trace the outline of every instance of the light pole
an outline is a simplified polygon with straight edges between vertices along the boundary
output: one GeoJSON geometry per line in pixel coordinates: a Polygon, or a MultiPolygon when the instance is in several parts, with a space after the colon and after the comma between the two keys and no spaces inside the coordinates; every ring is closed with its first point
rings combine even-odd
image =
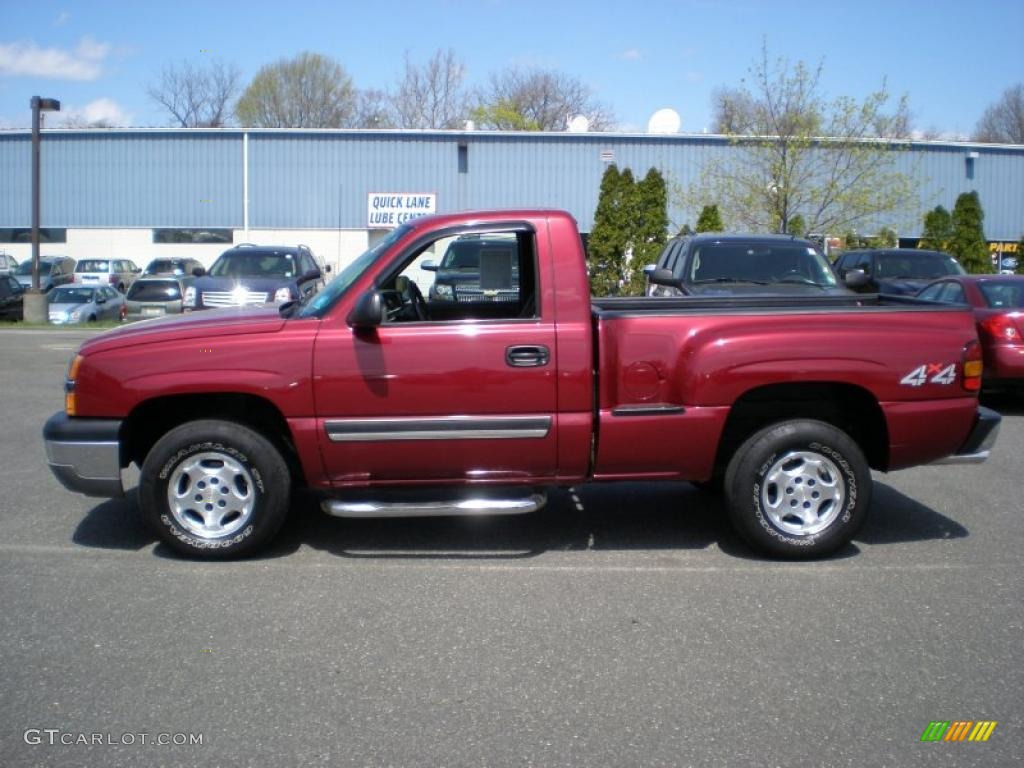
{"type": "Polygon", "coordinates": [[[41,111],[60,111],[60,102],[55,99],[32,96],[30,103],[32,114],[32,224],[31,232],[32,254],[32,289],[26,293],[24,300],[24,319],[29,322],[45,322],[47,318],[46,303],[40,291],[39,258],[40,200],[40,145],[41,111]]]}

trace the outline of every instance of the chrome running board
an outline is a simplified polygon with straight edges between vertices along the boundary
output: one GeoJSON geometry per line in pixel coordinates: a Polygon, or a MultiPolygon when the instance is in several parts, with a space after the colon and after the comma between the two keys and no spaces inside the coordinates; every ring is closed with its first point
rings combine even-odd
{"type": "Polygon", "coordinates": [[[525,514],[541,509],[546,503],[546,495],[539,493],[520,498],[489,498],[485,497],[454,499],[439,501],[406,501],[394,502],[375,500],[353,500],[325,499],[321,505],[322,510],[331,516],[347,518],[380,518],[499,515],[525,514]]]}

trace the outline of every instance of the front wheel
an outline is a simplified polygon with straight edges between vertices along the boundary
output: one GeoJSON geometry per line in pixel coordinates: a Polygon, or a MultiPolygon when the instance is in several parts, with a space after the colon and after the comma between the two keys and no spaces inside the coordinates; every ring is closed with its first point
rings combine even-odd
{"type": "Polygon", "coordinates": [[[139,489],[140,504],[144,515],[164,542],[179,552],[202,559],[223,559],[252,553],[275,535],[287,515],[291,488],[289,470],[279,451],[262,435],[240,424],[215,420],[199,420],[176,427],[160,438],[150,451],[142,467],[139,489]]]}
{"type": "Polygon", "coordinates": [[[849,542],[865,521],[870,503],[872,481],[868,464],[860,448],[846,433],[827,423],[813,420],[794,420],[775,424],[759,431],[742,444],[730,461],[725,478],[728,514],[735,529],[753,548],[770,555],[791,558],[813,558],[830,554],[849,542]]]}

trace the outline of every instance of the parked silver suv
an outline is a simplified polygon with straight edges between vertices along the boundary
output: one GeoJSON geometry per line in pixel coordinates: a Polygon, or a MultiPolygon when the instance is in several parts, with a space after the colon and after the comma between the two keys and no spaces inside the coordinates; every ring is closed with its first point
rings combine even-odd
{"type": "Polygon", "coordinates": [[[83,259],[78,261],[75,270],[75,282],[85,285],[110,285],[122,293],[136,280],[142,270],[130,260],[124,259],[83,259]]]}

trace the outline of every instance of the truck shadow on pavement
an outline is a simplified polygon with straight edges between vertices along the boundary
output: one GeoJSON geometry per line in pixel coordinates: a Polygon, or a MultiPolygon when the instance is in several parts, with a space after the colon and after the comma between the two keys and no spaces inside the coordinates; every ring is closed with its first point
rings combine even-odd
{"type": "MultiPolygon", "coordinates": [[[[564,489],[551,490],[546,508],[531,514],[519,516],[461,517],[363,520],[333,518],[321,512],[316,495],[302,492],[295,495],[289,517],[273,544],[255,559],[276,559],[296,552],[303,544],[336,556],[353,559],[515,560],[557,551],[697,550],[717,544],[724,554],[741,559],[764,560],[734,534],[725,516],[722,497],[683,483],[618,483],[581,486],[576,496],[564,489]]],[[[860,550],[856,543],[875,545],[967,537],[968,531],[961,525],[876,480],[870,518],[853,543],[831,557],[837,559],[855,556],[860,550]]],[[[140,516],[134,491],[124,498],[105,501],[92,509],[80,523],[71,538],[75,544],[91,548],[140,551],[158,540],[140,516]]],[[[172,549],[158,543],[153,552],[160,557],[179,558],[172,549]]]]}

